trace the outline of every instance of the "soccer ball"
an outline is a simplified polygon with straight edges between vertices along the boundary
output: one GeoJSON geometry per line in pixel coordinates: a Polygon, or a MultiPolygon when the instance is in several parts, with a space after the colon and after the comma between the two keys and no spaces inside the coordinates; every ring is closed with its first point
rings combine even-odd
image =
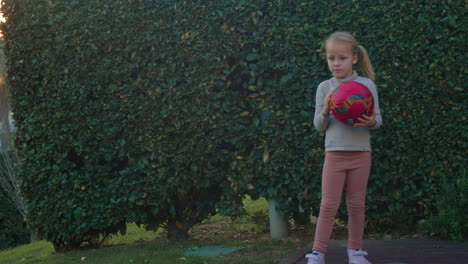
{"type": "Polygon", "coordinates": [[[341,84],[334,92],[332,96],[331,103],[331,110],[336,119],[342,122],[347,125],[353,126],[356,123],[360,123],[357,119],[362,117],[364,115],[372,115],[374,106],[374,103],[372,95],[368,88],[362,84],[354,81],[350,81],[341,84]]]}

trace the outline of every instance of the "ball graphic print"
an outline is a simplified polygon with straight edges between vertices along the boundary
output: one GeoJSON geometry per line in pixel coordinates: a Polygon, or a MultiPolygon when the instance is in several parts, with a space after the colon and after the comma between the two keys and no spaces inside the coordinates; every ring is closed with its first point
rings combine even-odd
{"type": "Polygon", "coordinates": [[[352,126],[356,123],[360,123],[357,119],[362,117],[364,115],[372,115],[374,106],[373,98],[371,93],[367,87],[360,83],[354,81],[350,81],[341,84],[335,91],[332,98],[331,103],[331,110],[336,119],[348,125],[352,126]]]}

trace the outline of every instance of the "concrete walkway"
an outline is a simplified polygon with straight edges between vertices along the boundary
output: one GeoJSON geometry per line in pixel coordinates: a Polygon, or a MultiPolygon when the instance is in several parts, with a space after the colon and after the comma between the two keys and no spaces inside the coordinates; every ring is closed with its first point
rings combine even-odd
{"type": "MultiPolygon", "coordinates": [[[[364,250],[370,254],[366,258],[374,264],[468,264],[468,245],[432,240],[421,240],[368,240],[364,241],[364,250]]],[[[343,240],[331,240],[329,246],[326,259],[326,264],[348,264],[346,253],[347,241],[343,240]]],[[[308,262],[303,256],[310,251],[311,244],[301,250],[285,258],[278,263],[283,264],[305,264],[308,262]]]]}

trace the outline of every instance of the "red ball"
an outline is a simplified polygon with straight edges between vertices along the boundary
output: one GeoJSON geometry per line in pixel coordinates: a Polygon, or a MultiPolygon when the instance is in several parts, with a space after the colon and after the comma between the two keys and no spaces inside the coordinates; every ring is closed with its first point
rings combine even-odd
{"type": "Polygon", "coordinates": [[[341,84],[334,92],[332,97],[331,104],[331,110],[336,119],[342,122],[347,125],[353,126],[356,123],[360,123],[357,119],[365,115],[369,116],[373,114],[374,103],[372,94],[366,86],[360,83],[354,81],[350,81],[341,84]]]}

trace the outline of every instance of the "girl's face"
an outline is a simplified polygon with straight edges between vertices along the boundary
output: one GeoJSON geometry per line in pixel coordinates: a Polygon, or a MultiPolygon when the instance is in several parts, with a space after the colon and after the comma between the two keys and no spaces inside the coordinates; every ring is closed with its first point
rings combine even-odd
{"type": "Polygon", "coordinates": [[[351,45],[347,43],[338,41],[329,40],[326,44],[326,53],[328,65],[330,70],[333,74],[335,78],[342,79],[351,76],[353,71],[353,66],[357,61],[357,54],[353,53],[351,45]]]}

